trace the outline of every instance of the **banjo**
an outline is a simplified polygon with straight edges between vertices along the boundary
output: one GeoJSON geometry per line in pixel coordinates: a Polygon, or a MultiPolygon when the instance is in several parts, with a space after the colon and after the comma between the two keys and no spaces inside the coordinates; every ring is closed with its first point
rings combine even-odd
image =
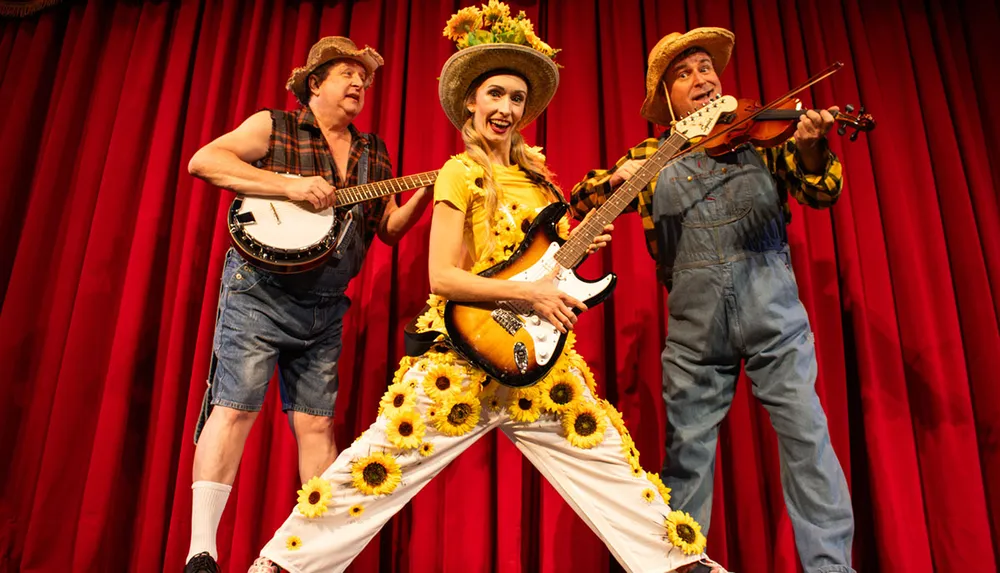
{"type": "MultiPolygon", "coordinates": [[[[308,201],[292,201],[284,197],[238,195],[231,204],[228,215],[228,228],[234,247],[252,265],[274,273],[287,274],[304,272],[320,266],[332,256],[341,254],[337,251],[355,224],[363,224],[350,207],[356,204],[432,184],[436,181],[438,170],[373,182],[336,190],[336,206],[317,211],[308,201]]],[[[289,177],[300,177],[294,174],[282,174],[289,177]]]]}

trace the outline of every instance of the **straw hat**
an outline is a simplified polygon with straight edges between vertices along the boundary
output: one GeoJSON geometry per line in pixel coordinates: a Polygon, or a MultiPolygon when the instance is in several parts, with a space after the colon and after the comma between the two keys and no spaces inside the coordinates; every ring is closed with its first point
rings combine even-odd
{"type": "Polygon", "coordinates": [[[531,47],[507,43],[487,43],[462,49],[451,56],[442,67],[439,83],[439,96],[441,104],[449,119],[456,128],[461,129],[469,114],[465,101],[473,82],[488,72],[511,73],[523,77],[527,82],[529,90],[520,127],[528,125],[541,114],[550,102],[559,84],[559,74],[557,66],[550,57],[531,47]]]}
{"type": "Polygon", "coordinates": [[[699,47],[705,50],[712,59],[716,73],[721,75],[729,61],[735,40],[734,33],[722,28],[703,27],[693,29],[683,34],[675,32],[664,37],[654,46],[649,55],[646,79],[646,97],[640,111],[641,115],[649,121],[662,126],[669,126],[673,120],[662,83],[662,79],[668,67],[679,54],[692,47],[699,47]]]}
{"type": "Polygon", "coordinates": [[[309,101],[310,93],[307,79],[318,67],[332,60],[339,59],[350,59],[358,62],[366,69],[367,73],[365,88],[370,86],[374,78],[375,70],[384,64],[383,58],[373,49],[366,45],[364,49],[358,49],[355,43],[348,38],[339,36],[328,36],[321,39],[311,47],[305,65],[294,69],[291,74],[286,84],[286,88],[294,94],[303,105],[309,101]]]}

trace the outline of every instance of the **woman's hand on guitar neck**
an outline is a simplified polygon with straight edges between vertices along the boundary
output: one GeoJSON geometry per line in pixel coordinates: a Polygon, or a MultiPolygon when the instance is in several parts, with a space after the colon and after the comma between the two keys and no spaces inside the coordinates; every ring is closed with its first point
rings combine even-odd
{"type": "Polygon", "coordinates": [[[308,177],[289,177],[284,185],[285,196],[294,201],[308,201],[319,211],[335,205],[336,201],[336,189],[327,182],[323,177],[316,176],[308,177]]]}
{"type": "Polygon", "coordinates": [[[575,307],[582,312],[587,310],[586,305],[568,294],[558,289],[555,285],[556,276],[561,269],[557,267],[537,282],[521,283],[522,291],[521,298],[530,304],[537,315],[544,318],[557,328],[560,332],[564,333],[573,328],[578,317],[571,307],[575,307]]]}

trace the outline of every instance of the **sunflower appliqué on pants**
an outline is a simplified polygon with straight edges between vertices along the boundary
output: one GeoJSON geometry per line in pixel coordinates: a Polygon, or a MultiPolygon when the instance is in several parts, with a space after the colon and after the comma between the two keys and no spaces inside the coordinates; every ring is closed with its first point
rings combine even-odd
{"type": "Polygon", "coordinates": [[[261,554],[290,571],[342,571],[391,516],[404,506],[424,485],[480,437],[496,427],[505,432],[563,496],[569,498],[591,528],[611,547],[617,559],[631,571],[669,571],[703,557],[705,539],[692,517],[669,509],[670,492],[654,473],[647,474],[640,465],[638,453],[619,412],[609,402],[596,398],[595,380],[583,358],[574,350],[572,334],[552,372],[535,387],[515,389],[498,385],[441,343],[422,356],[404,358],[381,402],[378,420],[355,441],[324,474],[302,485],[295,510],[261,554]],[[635,508],[621,512],[622,500],[631,500],[635,508]]]}

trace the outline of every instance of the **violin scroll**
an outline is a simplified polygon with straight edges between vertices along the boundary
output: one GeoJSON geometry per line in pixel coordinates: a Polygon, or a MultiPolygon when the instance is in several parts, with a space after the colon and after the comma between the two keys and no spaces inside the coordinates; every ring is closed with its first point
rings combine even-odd
{"type": "Polygon", "coordinates": [[[847,104],[844,109],[846,113],[837,113],[834,118],[839,124],[837,132],[841,136],[845,135],[849,127],[855,131],[850,135],[850,141],[856,141],[860,132],[869,132],[875,129],[876,123],[874,117],[870,114],[866,113],[863,104],[856,115],[851,115],[855,107],[851,104],[847,104]]]}

